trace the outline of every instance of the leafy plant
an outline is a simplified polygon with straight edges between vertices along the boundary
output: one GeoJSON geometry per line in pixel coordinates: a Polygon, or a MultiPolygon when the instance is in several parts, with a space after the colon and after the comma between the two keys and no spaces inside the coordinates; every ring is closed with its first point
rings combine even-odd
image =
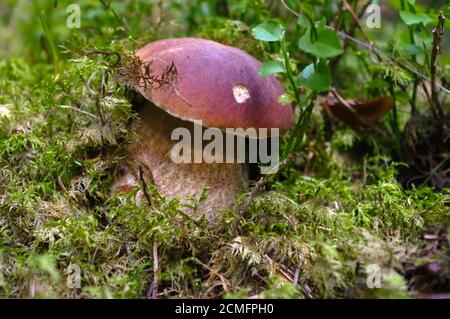
{"type": "Polygon", "coordinates": [[[365,27],[364,14],[370,1],[268,1],[253,0],[163,1],[125,0],[120,2],[91,0],[80,1],[82,28],[69,30],[66,25],[68,0],[50,1],[10,1],[0,4],[0,42],[9,44],[1,47],[0,72],[0,297],[127,298],[149,298],[157,276],[157,297],[240,298],[401,298],[428,297],[428,293],[447,293],[450,281],[449,234],[449,106],[448,5],[426,7],[415,1],[389,1],[383,9],[382,29],[365,27]],[[283,160],[278,174],[265,180],[265,188],[250,199],[244,219],[231,208],[221,213],[222,219],[213,229],[202,216],[196,220],[184,212],[195,209],[208,192],[186,204],[160,195],[153,184],[135,186],[127,195],[110,194],[115,170],[126,157],[125,146],[138,138],[128,129],[135,118],[132,93],[124,87],[144,78],[161,84],[177,70],[169,68],[164,80],[147,71],[126,83],[119,81],[123,65],[135,62],[133,52],[148,42],[164,37],[199,36],[241,48],[262,61],[259,76],[276,76],[286,89],[279,102],[296,108],[296,124],[281,144],[283,160]],[[393,111],[367,125],[348,126],[321,107],[330,97],[349,113],[362,101],[385,101],[393,111]],[[382,289],[371,289],[367,283],[372,268],[380,269],[382,289]],[[138,192],[150,193],[153,205],[138,205],[135,200],[138,192]],[[78,266],[81,288],[69,285],[78,266]]]}

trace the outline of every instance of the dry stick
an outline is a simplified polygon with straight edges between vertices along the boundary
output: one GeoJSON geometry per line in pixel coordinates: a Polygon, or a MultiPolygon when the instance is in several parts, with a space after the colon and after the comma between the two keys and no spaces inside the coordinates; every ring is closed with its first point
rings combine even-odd
{"type": "Polygon", "coordinates": [[[300,267],[297,267],[294,275],[293,282],[291,282],[295,285],[297,285],[299,280],[300,271],[300,267]]]}
{"type": "MultiPolygon", "coordinates": [[[[98,93],[91,88],[91,82],[94,77],[97,73],[97,71],[94,71],[87,80],[85,84],[85,86],[93,97],[95,97],[96,102],[95,103],[100,120],[103,126],[105,125],[105,121],[100,104],[100,100],[104,98],[105,94],[105,87],[107,80],[105,82],[105,73],[103,70],[102,74],[102,78],[98,93]]],[[[103,136],[102,134],[102,138],[103,140],[103,136]]]]}
{"type": "MultiPolygon", "coordinates": [[[[372,0],[368,0],[361,8],[356,21],[354,19],[350,28],[349,35],[353,36],[356,28],[357,27],[356,24],[359,24],[359,20],[363,17],[367,9],[372,2],[372,0]]],[[[357,4],[355,2],[355,8],[352,10],[355,11],[356,9],[357,4]]]]}
{"type": "MultiPolygon", "coordinates": [[[[396,64],[400,67],[423,80],[428,81],[432,81],[428,77],[422,74],[411,67],[400,61],[398,61],[394,58],[390,56],[387,56],[384,52],[373,46],[373,44],[364,42],[350,36],[341,31],[336,31],[340,37],[349,39],[357,44],[362,47],[375,54],[381,59],[387,60],[396,64]]],[[[435,82],[434,87],[438,88],[446,93],[450,94],[450,90],[435,82]]],[[[331,29],[333,28],[327,27],[325,27],[331,29]]]]}
{"type": "Polygon", "coordinates": [[[199,260],[198,258],[193,258],[192,260],[209,271],[212,275],[217,276],[218,276],[220,280],[222,285],[225,292],[229,292],[230,291],[229,286],[231,285],[227,279],[217,271],[199,260]]]}
{"type": "Polygon", "coordinates": [[[85,83],[85,87],[89,92],[92,96],[96,96],[97,95],[96,91],[91,88],[91,82],[92,80],[96,75],[98,71],[99,70],[97,70],[93,72],[86,81],[85,83]]]}
{"type": "Polygon", "coordinates": [[[439,120],[443,121],[445,115],[443,110],[440,104],[439,99],[438,93],[435,86],[436,81],[437,63],[437,59],[440,52],[440,46],[443,38],[445,18],[444,13],[440,13],[437,26],[432,30],[433,36],[433,40],[431,62],[431,95],[432,105],[431,103],[433,115],[439,120]]]}
{"type": "Polygon", "coordinates": [[[266,258],[269,263],[279,268],[280,269],[278,269],[282,276],[283,276],[294,284],[299,285],[303,288],[308,298],[312,298],[311,289],[306,283],[301,284],[299,279],[300,273],[300,267],[297,267],[295,272],[294,272],[290,269],[284,265],[280,263],[277,263],[266,254],[262,257],[266,258]]]}
{"type": "Polygon", "coordinates": [[[121,61],[121,56],[119,52],[113,51],[92,50],[91,50],[87,51],[83,51],[83,52],[85,56],[96,55],[102,55],[106,57],[104,58],[108,58],[110,56],[114,56],[118,59],[113,63],[112,62],[111,66],[114,67],[118,65],[121,61]]]}
{"type": "MultiPolygon", "coordinates": [[[[158,248],[158,244],[156,240],[154,240],[153,245],[153,252],[152,250],[153,256],[153,280],[151,285],[147,293],[147,296],[153,299],[157,299],[158,290],[159,274],[159,267],[158,248]]],[[[151,197],[147,190],[147,184],[144,177],[142,166],[139,166],[139,177],[142,184],[142,188],[146,199],[149,206],[152,206],[152,202],[151,197]]]]}
{"type": "MultiPolygon", "coordinates": [[[[99,93],[96,97],[96,105],[102,125],[105,126],[106,122],[106,121],[103,114],[103,108],[100,102],[105,97],[106,93],[106,87],[108,79],[108,77],[105,72],[106,71],[103,71],[100,85],[99,89],[99,93]]],[[[103,136],[102,134],[102,138],[103,140],[103,136]]]]}
{"type": "Polygon", "coordinates": [[[266,254],[263,255],[263,256],[274,268],[274,269],[279,271],[279,273],[289,281],[292,282],[294,281],[295,274],[288,268],[282,264],[277,263],[271,258],[266,254]]]}
{"type": "Polygon", "coordinates": [[[432,105],[432,100],[425,83],[423,82],[421,82],[421,85],[424,92],[430,105],[432,105]]]}
{"type": "Polygon", "coordinates": [[[352,17],[354,25],[353,23],[353,25],[359,29],[365,41],[369,42],[369,40],[366,35],[359,22],[359,18],[355,13],[350,5],[347,0],[343,0],[343,4],[352,17]]]}
{"type": "Polygon", "coordinates": [[[61,105],[58,107],[65,109],[70,109],[83,114],[87,115],[96,119],[99,119],[99,117],[93,114],[86,111],[84,111],[74,107],[66,105],[61,105]]]}
{"type": "MultiPolygon", "coordinates": [[[[325,26],[325,28],[335,31],[341,38],[350,40],[368,51],[375,54],[380,60],[383,59],[387,60],[396,64],[400,67],[423,80],[428,81],[432,81],[428,77],[422,74],[411,67],[402,62],[397,60],[391,56],[389,56],[385,53],[379,49],[375,47],[372,43],[368,43],[364,41],[359,40],[349,35],[342,31],[336,30],[329,26],[325,26]]],[[[287,5],[284,0],[280,0],[286,9],[297,17],[301,17],[302,16],[287,5]]],[[[434,83],[434,87],[440,89],[446,93],[450,94],[450,90],[437,83],[434,83]]]]}
{"type": "Polygon", "coordinates": [[[36,287],[36,281],[34,273],[33,275],[32,273],[30,281],[30,285],[29,290],[30,298],[34,298],[35,297],[36,287]]]}
{"type": "Polygon", "coordinates": [[[151,284],[152,292],[152,299],[157,299],[158,290],[159,274],[159,268],[158,249],[158,244],[156,240],[153,243],[153,271],[154,275],[152,285],[151,284]]]}
{"type": "MultiPolygon", "coordinates": [[[[157,299],[158,290],[159,274],[159,267],[158,248],[158,244],[156,240],[154,240],[153,245],[153,274],[154,274],[152,283],[150,287],[149,292],[151,291],[151,298],[153,299],[157,299]]],[[[147,190],[147,185],[145,181],[142,166],[139,166],[139,177],[142,184],[142,188],[146,199],[149,206],[152,206],[152,202],[151,197],[147,190]]],[[[150,293],[147,294],[150,295],[150,293]]]]}
{"type": "Polygon", "coordinates": [[[147,188],[147,184],[145,180],[143,171],[142,166],[139,166],[139,178],[141,182],[142,186],[141,187],[145,197],[149,206],[152,206],[152,201],[151,196],[148,192],[147,188]]]}
{"type": "MultiPolygon", "coordinates": [[[[362,34],[365,39],[367,39],[367,37],[364,32],[359,23],[359,19],[363,16],[368,6],[369,6],[371,2],[370,0],[364,4],[359,13],[357,17],[355,13],[354,14],[355,9],[352,9],[351,12],[352,19],[352,23],[349,29],[348,33],[350,36],[354,36],[355,30],[358,27],[362,34]]],[[[332,60],[332,66],[335,67],[339,62],[342,56],[343,55],[339,55],[332,60]]],[[[346,38],[343,42],[344,51],[348,46],[349,42],[346,38]]],[[[334,25],[334,29],[338,30],[338,25],[334,25]]],[[[341,8],[345,5],[343,1],[340,7],[340,8],[341,8]]],[[[348,5],[347,1],[344,2],[348,5]]]]}

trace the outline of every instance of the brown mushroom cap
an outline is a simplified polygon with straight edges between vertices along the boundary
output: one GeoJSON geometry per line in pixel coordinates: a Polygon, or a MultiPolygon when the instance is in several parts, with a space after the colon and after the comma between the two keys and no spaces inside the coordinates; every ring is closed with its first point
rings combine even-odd
{"type": "Polygon", "coordinates": [[[202,120],[204,126],[223,129],[228,128],[268,128],[270,133],[270,128],[279,128],[281,133],[287,131],[293,123],[293,109],[291,105],[281,105],[276,101],[284,91],[281,85],[273,76],[259,77],[258,74],[261,63],[251,56],[239,49],[224,45],[208,40],[196,38],[179,38],[162,40],[151,43],[140,49],[136,54],[144,63],[152,62],[151,67],[154,74],[162,74],[165,68],[174,62],[178,75],[177,80],[172,86],[151,88],[140,85],[135,88],[149,100],[170,114],[181,119],[190,121],[202,120]]]}

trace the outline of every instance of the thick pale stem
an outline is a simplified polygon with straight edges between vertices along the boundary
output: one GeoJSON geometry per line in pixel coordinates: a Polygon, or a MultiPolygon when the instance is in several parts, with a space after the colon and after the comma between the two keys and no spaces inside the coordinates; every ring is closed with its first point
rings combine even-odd
{"type": "MultiPolygon", "coordinates": [[[[174,117],[151,104],[147,103],[138,109],[140,118],[133,123],[132,127],[139,137],[139,141],[129,146],[128,151],[130,156],[129,160],[142,167],[144,171],[151,174],[149,182],[154,184],[162,195],[168,198],[179,196],[182,201],[187,203],[190,196],[199,197],[206,186],[209,188],[207,199],[201,203],[197,212],[185,211],[192,214],[206,213],[207,219],[211,222],[217,221],[217,214],[220,210],[233,205],[235,196],[247,188],[248,178],[248,172],[246,164],[231,163],[175,163],[170,156],[173,147],[178,141],[171,140],[171,133],[177,128],[187,128],[191,133],[192,141],[194,140],[194,124],[174,117]]],[[[123,169],[113,186],[113,191],[128,191],[132,185],[139,185],[139,173],[130,169],[123,169]]],[[[194,142],[192,142],[192,154],[195,150],[194,142]]],[[[208,143],[203,141],[202,147],[208,143]]],[[[128,167],[135,167],[135,164],[128,167]]]]}

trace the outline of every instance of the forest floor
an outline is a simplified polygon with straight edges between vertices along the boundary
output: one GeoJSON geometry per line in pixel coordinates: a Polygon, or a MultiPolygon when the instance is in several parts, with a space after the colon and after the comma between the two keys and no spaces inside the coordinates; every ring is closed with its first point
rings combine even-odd
{"type": "MultiPolygon", "coordinates": [[[[68,28],[69,1],[36,1],[10,1],[0,4],[0,46],[0,87],[0,297],[65,298],[248,298],[421,298],[450,296],[450,182],[448,130],[438,133],[426,92],[432,86],[391,61],[374,61],[373,53],[347,43],[338,53],[344,55],[317,58],[320,52],[298,52],[297,41],[305,32],[306,19],[297,18],[278,1],[123,1],[112,4],[108,1],[81,1],[81,28],[68,28]],[[311,105],[313,109],[298,148],[292,153],[289,135],[282,140],[281,153],[290,152],[294,158],[253,197],[243,220],[236,212],[249,195],[243,193],[236,201],[236,206],[221,212],[221,222],[211,228],[205,218],[193,218],[182,211],[194,210],[204,198],[192,198],[189,205],[160,196],[153,184],[145,185],[153,200],[152,205],[138,205],[132,200],[141,187],[137,186],[127,195],[111,195],[110,188],[117,167],[126,160],[125,146],[137,140],[129,128],[136,115],[128,89],[115,81],[117,54],[124,58],[145,44],[157,39],[181,36],[203,37],[240,48],[263,61],[274,60],[297,75],[312,61],[329,61],[331,72],[316,75],[320,88],[301,75],[297,101],[287,73],[278,74],[288,93],[285,97],[303,111],[302,105],[311,105]],[[325,111],[323,105],[333,88],[349,99],[369,99],[384,95],[395,96],[395,110],[370,127],[355,127],[341,122],[325,111]],[[274,16],[286,27],[286,40],[280,37],[279,43],[260,41],[261,36],[254,28],[274,16]],[[283,56],[283,40],[291,57],[283,56]],[[324,79],[329,81],[325,91],[321,89],[324,79]],[[411,100],[418,112],[411,112],[411,100]]],[[[382,31],[367,32],[380,48],[397,52],[399,60],[408,62],[429,78],[433,75],[427,65],[432,57],[433,43],[431,28],[437,24],[437,10],[428,9],[429,20],[407,20],[408,26],[397,15],[386,24],[382,31]],[[409,43],[410,31],[417,32],[416,39],[423,39],[424,48],[409,43]]],[[[331,4],[317,7],[307,1],[319,32],[326,32],[320,24],[321,15],[331,22],[339,8],[331,4]]],[[[444,38],[436,77],[443,86],[449,74],[450,62],[444,38]]],[[[446,115],[441,120],[448,124],[449,96],[438,90],[437,98],[446,115]]],[[[351,15],[347,11],[342,18],[341,30],[347,32],[352,25],[351,15]]],[[[399,5],[394,4],[388,12],[396,15],[399,5]]],[[[349,1],[357,10],[361,9],[360,1],[349,1]]],[[[358,38],[366,36],[353,30],[358,38]]]]}

